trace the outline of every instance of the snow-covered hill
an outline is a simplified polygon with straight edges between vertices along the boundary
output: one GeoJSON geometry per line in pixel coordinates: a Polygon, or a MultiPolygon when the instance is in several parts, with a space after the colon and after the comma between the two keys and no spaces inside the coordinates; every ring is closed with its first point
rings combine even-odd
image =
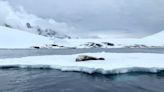
{"type": "Polygon", "coordinates": [[[41,35],[52,38],[70,38],[70,36],[68,36],[74,28],[67,25],[68,24],[56,22],[55,20],[51,19],[44,19],[39,17],[32,14],[27,13],[21,6],[18,10],[10,5],[9,2],[5,1],[0,1],[0,25],[3,26],[10,27],[8,28],[13,28],[29,32],[36,34],[41,35]]]}
{"type": "MultiPolygon", "coordinates": [[[[65,39],[67,43],[68,47],[69,46],[80,48],[164,48],[164,31],[162,31],[160,32],[155,34],[139,39],[135,38],[115,39],[65,39]],[[113,46],[109,45],[104,45],[104,43],[107,43],[114,44],[113,46]]],[[[64,44],[66,44],[65,42],[64,44]]]]}
{"type": "Polygon", "coordinates": [[[164,31],[163,31],[156,33],[156,34],[145,37],[144,39],[148,39],[151,40],[149,39],[153,40],[151,39],[156,40],[164,39],[164,31]]]}
{"type": "Polygon", "coordinates": [[[26,32],[20,30],[14,29],[9,28],[0,26],[0,48],[29,48],[31,46],[41,46],[45,44],[50,44],[54,42],[51,41],[46,37],[33,34],[26,32]]]}
{"type": "MultiPolygon", "coordinates": [[[[4,26],[0,28],[0,48],[22,48],[36,45],[43,46],[44,44],[48,44],[45,46],[50,46],[48,45],[52,43],[47,39],[50,38],[52,39],[57,38],[70,38],[72,37],[68,35],[75,35],[75,33],[73,33],[75,29],[74,27],[71,27],[64,23],[59,23],[52,19],[44,19],[39,17],[32,14],[27,13],[23,8],[16,9],[11,6],[7,1],[3,1],[1,0],[0,3],[0,26],[4,26]],[[37,36],[39,35],[43,35],[42,36],[37,36]],[[34,34],[29,34],[32,33],[34,34]]],[[[140,39],[130,39],[132,38],[124,39],[115,39],[110,38],[102,39],[71,39],[57,40],[59,39],[54,40],[56,45],[68,47],[87,48],[93,47],[108,48],[112,48],[131,47],[148,47],[159,46],[164,47],[164,31],[163,31],[156,34],[140,39]],[[113,46],[104,44],[105,43],[114,44],[112,45],[113,46]]]]}
{"type": "Polygon", "coordinates": [[[164,31],[162,31],[153,35],[148,36],[142,39],[144,43],[148,44],[149,45],[164,45],[164,31]]]}

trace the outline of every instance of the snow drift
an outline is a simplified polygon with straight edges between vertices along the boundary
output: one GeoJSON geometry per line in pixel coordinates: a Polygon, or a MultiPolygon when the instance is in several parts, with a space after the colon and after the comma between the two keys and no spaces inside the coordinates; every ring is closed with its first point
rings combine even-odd
{"type": "Polygon", "coordinates": [[[3,68],[7,67],[28,68],[37,68],[42,69],[46,68],[51,69],[58,69],[64,71],[75,71],[88,73],[92,74],[92,73],[111,74],[115,74],[133,72],[142,72],[157,73],[164,69],[164,64],[163,62],[164,58],[164,54],[158,54],[132,53],[126,54],[128,53],[86,53],[83,55],[88,55],[93,56],[100,57],[100,56],[105,58],[107,60],[103,61],[95,61],[79,62],[75,62],[75,58],[80,54],[70,55],[63,55],[45,56],[37,56],[20,58],[10,59],[1,59],[0,62],[0,67],[3,68]]]}
{"type": "Polygon", "coordinates": [[[54,43],[52,41],[47,38],[46,37],[33,34],[19,30],[15,29],[8,28],[0,26],[0,48],[29,48],[31,46],[38,46],[38,45],[40,46],[41,45],[54,43]]]}

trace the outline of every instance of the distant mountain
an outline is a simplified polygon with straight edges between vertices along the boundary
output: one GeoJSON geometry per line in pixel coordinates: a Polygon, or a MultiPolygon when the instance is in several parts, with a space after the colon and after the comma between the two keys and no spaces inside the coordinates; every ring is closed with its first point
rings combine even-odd
{"type": "Polygon", "coordinates": [[[53,39],[54,38],[70,38],[72,37],[68,35],[68,33],[72,28],[67,25],[68,24],[63,23],[59,23],[52,19],[44,19],[39,17],[32,14],[27,13],[24,9],[20,7],[19,10],[14,8],[6,1],[0,1],[0,25],[3,26],[10,28],[13,28],[29,32],[36,34],[46,36],[44,37],[49,37],[53,39]]]}

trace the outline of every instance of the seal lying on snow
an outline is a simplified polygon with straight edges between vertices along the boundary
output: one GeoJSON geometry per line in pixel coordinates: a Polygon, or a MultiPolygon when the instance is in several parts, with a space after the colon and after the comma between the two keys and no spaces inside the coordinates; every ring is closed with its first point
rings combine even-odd
{"type": "Polygon", "coordinates": [[[86,61],[93,60],[105,60],[105,58],[99,58],[91,56],[84,55],[80,55],[76,58],[76,62],[86,61]]]}

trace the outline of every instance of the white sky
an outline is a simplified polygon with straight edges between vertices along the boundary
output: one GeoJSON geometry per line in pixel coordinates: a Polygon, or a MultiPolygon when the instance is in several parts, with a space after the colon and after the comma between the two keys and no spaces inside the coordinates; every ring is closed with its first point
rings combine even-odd
{"type": "Polygon", "coordinates": [[[22,6],[29,12],[45,18],[50,17],[60,22],[65,22],[70,25],[74,26],[84,32],[88,32],[95,35],[102,32],[103,33],[107,34],[114,33],[120,33],[118,32],[124,33],[133,34],[133,36],[141,36],[157,32],[164,30],[164,0],[7,0],[10,2],[15,6],[21,5],[22,6]]]}

